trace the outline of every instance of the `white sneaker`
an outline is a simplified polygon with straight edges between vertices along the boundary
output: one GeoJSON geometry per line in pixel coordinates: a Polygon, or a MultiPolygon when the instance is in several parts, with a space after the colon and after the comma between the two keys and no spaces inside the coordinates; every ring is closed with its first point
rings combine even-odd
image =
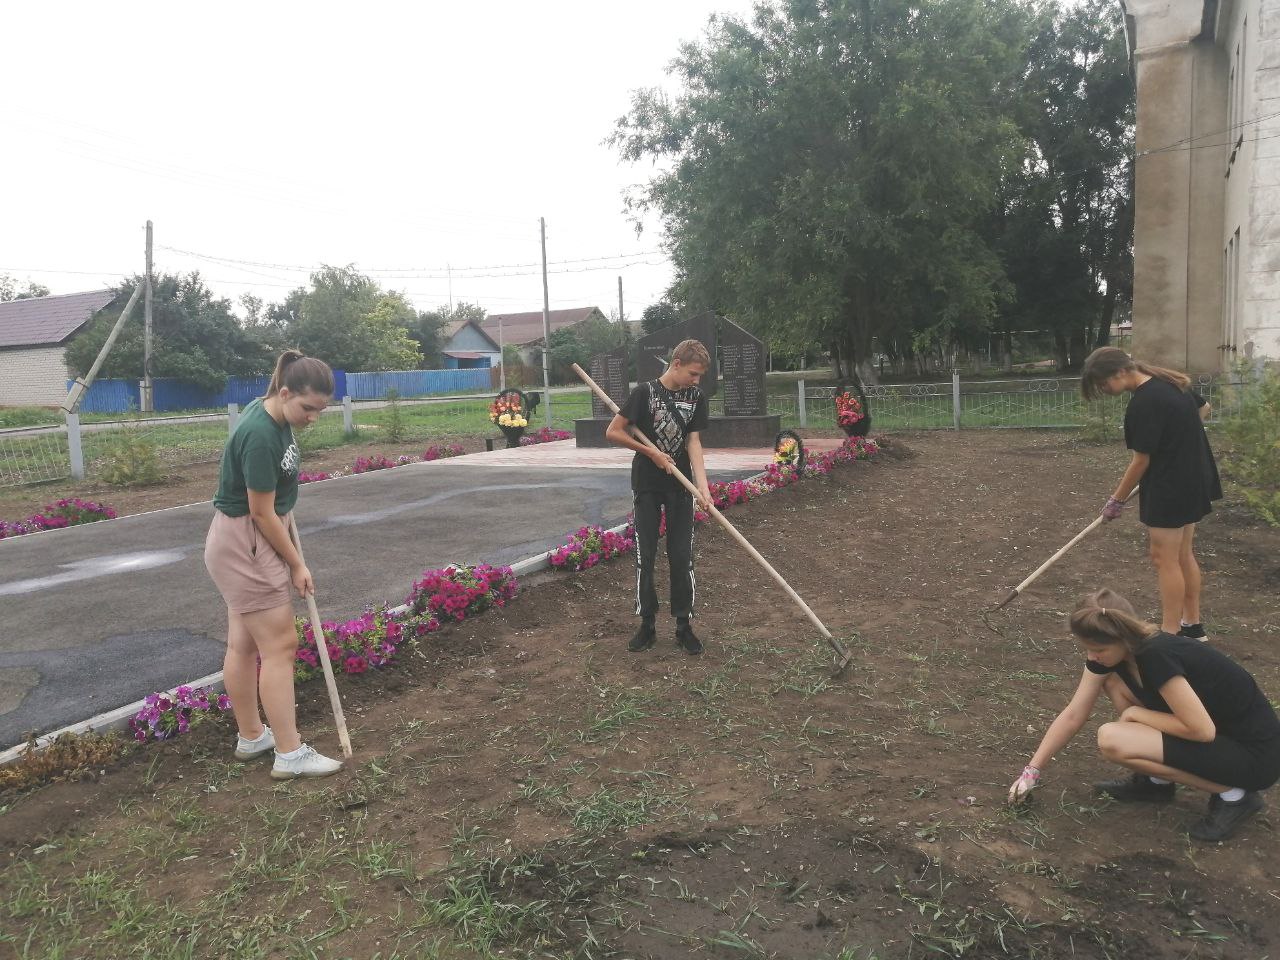
{"type": "Polygon", "coordinates": [[[257,758],[274,749],[276,743],[270,727],[264,726],[264,732],[257,738],[250,741],[238,735],[234,755],[237,760],[245,761],[257,758]]]}
{"type": "Polygon", "coordinates": [[[281,780],[302,777],[322,777],[334,774],[342,768],[342,762],[324,756],[308,745],[304,744],[290,754],[283,754],[276,752],[271,778],[281,780]]]}

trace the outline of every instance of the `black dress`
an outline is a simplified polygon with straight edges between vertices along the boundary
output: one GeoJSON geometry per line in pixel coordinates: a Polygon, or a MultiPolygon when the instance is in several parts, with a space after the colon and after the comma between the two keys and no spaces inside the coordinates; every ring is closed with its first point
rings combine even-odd
{"type": "Polygon", "coordinates": [[[1150,463],[1140,482],[1140,520],[1144,525],[1160,528],[1179,528],[1199,521],[1211,511],[1211,502],[1223,496],[1217,467],[1198,411],[1205,401],[1192,391],[1185,392],[1167,381],[1153,376],[1134,391],[1125,415],[1125,443],[1130,450],[1149,455],[1150,463]]]}

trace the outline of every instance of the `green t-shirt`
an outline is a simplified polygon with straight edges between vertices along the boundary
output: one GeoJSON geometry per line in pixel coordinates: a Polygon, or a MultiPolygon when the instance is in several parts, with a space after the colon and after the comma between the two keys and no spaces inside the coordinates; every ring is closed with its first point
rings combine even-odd
{"type": "Polygon", "coordinates": [[[231,518],[249,514],[248,490],[275,493],[275,511],[280,517],[290,512],[297,501],[300,453],[289,424],[278,424],[265,409],[261,399],[256,399],[246,406],[225,446],[221,462],[218,489],[213,501],[216,508],[231,518]]]}

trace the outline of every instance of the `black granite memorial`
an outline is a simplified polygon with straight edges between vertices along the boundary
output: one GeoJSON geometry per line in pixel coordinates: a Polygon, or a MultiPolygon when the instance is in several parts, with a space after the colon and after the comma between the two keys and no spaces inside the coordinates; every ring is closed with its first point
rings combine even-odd
{"type": "Polygon", "coordinates": [[[711,356],[711,365],[702,380],[704,392],[713,397],[717,388],[717,363],[716,358],[717,332],[716,315],[708,312],[688,320],[671,325],[639,339],[636,344],[636,368],[638,382],[658,379],[666,370],[671,353],[675,346],[687,339],[695,339],[703,343],[711,356]]]}
{"type": "MultiPolygon", "coordinates": [[[[721,391],[723,397],[723,416],[714,406],[708,428],[700,433],[703,447],[769,447],[780,428],[780,416],[768,414],[765,386],[765,351],[763,342],[729,320],[707,313],[662,329],[639,340],[636,345],[636,367],[638,381],[657,380],[664,372],[673,348],[685,339],[697,339],[707,347],[713,362],[702,380],[702,390],[710,397],[721,391]]],[[[604,436],[610,417],[600,415],[605,406],[593,397],[593,417],[575,420],[576,444],[581,447],[608,446],[604,436]]],[[[630,393],[629,384],[625,384],[625,363],[621,364],[621,382],[606,383],[610,376],[609,354],[593,358],[591,375],[620,407],[630,393]]]]}
{"type": "MultiPolygon", "coordinates": [[[[618,407],[624,405],[630,393],[627,351],[623,348],[607,353],[597,355],[590,360],[588,373],[618,407]]],[[[607,405],[592,393],[592,418],[611,420],[614,414],[607,405]]]]}

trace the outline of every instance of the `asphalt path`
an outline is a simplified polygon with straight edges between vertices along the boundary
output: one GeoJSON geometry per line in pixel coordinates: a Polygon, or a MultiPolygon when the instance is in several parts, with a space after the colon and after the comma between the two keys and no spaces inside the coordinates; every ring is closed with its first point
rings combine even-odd
{"type": "MultiPolygon", "coordinates": [[[[208,502],[0,541],[0,749],[20,743],[29,731],[48,732],[221,669],[225,638],[226,610],[203,565],[203,543],[214,508],[208,502]]],[[[476,466],[473,457],[419,464],[303,486],[296,512],[322,616],[331,620],[359,614],[368,604],[402,603],[417,573],[454,562],[509,563],[543,552],[583,524],[616,525],[631,511],[627,469],[580,469],[522,464],[476,466]]],[[[711,471],[716,480],[744,476],[755,470],[711,471]]]]}

